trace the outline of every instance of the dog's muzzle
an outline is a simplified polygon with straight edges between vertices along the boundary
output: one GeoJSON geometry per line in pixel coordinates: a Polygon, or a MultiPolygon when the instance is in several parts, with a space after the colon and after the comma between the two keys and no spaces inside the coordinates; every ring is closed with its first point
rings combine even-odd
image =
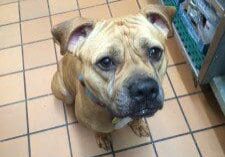
{"type": "Polygon", "coordinates": [[[153,115],[160,109],[162,109],[163,105],[164,97],[163,90],[160,84],[154,79],[148,76],[144,76],[140,75],[139,76],[135,75],[128,82],[126,87],[124,87],[127,88],[127,96],[130,99],[126,102],[124,102],[118,107],[122,116],[127,116],[135,118],[145,117],[149,117],[153,115]]]}

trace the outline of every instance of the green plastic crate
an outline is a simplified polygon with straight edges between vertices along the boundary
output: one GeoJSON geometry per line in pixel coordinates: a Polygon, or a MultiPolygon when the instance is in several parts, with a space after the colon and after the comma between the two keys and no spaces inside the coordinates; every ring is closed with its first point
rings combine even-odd
{"type": "Polygon", "coordinates": [[[203,53],[199,50],[198,46],[192,38],[188,32],[185,25],[183,23],[181,19],[182,18],[180,14],[179,13],[179,5],[178,5],[172,0],[163,0],[165,5],[171,6],[175,6],[176,7],[178,12],[176,14],[174,17],[173,22],[180,37],[181,41],[182,41],[187,53],[188,53],[189,57],[191,58],[192,62],[197,70],[200,70],[202,64],[204,59],[204,57],[203,53]]]}

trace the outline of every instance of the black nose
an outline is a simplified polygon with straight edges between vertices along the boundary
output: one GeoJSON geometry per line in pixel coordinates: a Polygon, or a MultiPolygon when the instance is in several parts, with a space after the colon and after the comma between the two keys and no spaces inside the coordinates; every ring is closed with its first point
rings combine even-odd
{"type": "Polygon", "coordinates": [[[138,101],[143,101],[147,99],[148,100],[153,101],[158,96],[159,92],[159,87],[157,82],[153,79],[149,77],[144,77],[146,78],[141,78],[133,80],[130,84],[128,88],[130,93],[130,96],[137,100],[138,101]]]}

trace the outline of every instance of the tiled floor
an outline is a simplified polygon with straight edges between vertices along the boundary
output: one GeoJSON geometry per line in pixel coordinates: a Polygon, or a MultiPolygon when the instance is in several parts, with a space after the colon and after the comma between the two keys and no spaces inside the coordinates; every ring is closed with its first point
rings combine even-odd
{"type": "Polygon", "coordinates": [[[112,151],[106,152],[98,148],[95,142],[94,134],[76,122],[71,106],[65,106],[51,94],[50,83],[53,73],[56,69],[56,63],[61,57],[59,54],[59,49],[53,42],[50,32],[50,28],[54,25],[67,19],[77,16],[81,16],[102,19],[134,13],[138,12],[139,8],[143,7],[149,2],[147,0],[65,0],[0,0],[0,116],[0,157],[75,157],[98,156],[110,157],[114,156],[121,157],[201,157],[225,157],[225,120],[215,100],[210,91],[203,93],[200,88],[195,88],[192,80],[191,73],[180,52],[180,50],[174,38],[168,40],[168,45],[170,51],[168,55],[169,61],[169,66],[167,74],[163,84],[165,90],[166,100],[164,109],[158,112],[154,117],[147,119],[151,132],[151,138],[138,138],[128,127],[112,133],[113,143],[112,151]]]}

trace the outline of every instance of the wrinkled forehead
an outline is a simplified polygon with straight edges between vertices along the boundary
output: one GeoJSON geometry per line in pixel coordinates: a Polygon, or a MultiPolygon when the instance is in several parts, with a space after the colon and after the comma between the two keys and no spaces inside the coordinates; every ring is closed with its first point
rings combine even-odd
{"type": "MultiPolygon", "coordinates": [[[[135,45],[134,42],[137,44],[142,39],[149,39],[151,43],[152,42],[155,43],[153,42],[163,41],[165,37],[161,34],[161,32],[148,21],[143,15],[139,14],[136,15],[119,18],[114,18],[102,21],[100,21],[96,24],[94,29],[87,39],[84,48],[90,49],[100,54],[97,55],[101,55],[101,53],[108,53],[104,51],[106,51],[109,49],[116,49],[122,51],[123,51],[125,45],[126,46],[131,45],[135,45]]],[[[94,58],[97,54],[90,54],[89,56],[94,60],[96,59],[94,58]]],[[[84,52],[88,52],[91,50],[84,50],[84,52]]]]}

